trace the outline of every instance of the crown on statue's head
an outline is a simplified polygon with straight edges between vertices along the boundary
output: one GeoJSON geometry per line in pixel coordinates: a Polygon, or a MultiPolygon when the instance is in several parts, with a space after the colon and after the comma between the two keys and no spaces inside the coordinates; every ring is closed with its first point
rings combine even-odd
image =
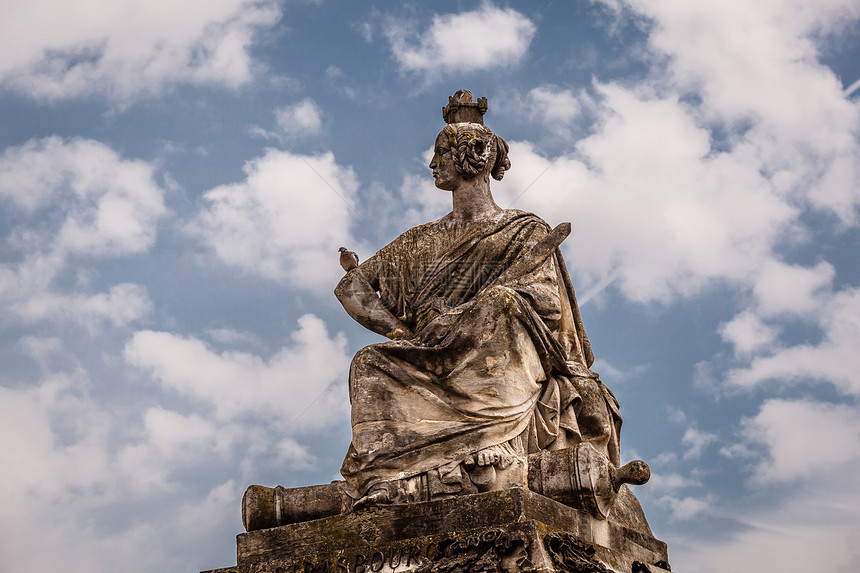
{"type": "Polygon", "coordinates": [[[472,102],[473,94],[468,90],[458,90],[453,96],[449,96],[449,100],[448,104],[442,108],[443,120],[448,124],[465,122],[483,124],[483,116],[488,108],[487,97],[478,98],[477,102],[472,102]]]}

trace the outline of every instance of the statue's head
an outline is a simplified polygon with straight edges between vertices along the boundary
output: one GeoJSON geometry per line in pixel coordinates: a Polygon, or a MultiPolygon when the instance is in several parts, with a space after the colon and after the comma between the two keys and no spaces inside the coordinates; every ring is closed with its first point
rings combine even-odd
{"type": "Polygon", "coordinates": [[[434,149],[434,157],[430,164],[437,186],[442,189],[452,190],[457,177],[467,180],[479,177],[489,180],[489,176],[500,181],[511,164],[507,156],[508,144],[483,124],[483,114],[487,108],[487,98],[480,98],[477,103],[471,103],[472,93],[462,89],[449,99],[449,105],[443,108],[443,117],[448,123],[437,137],[434,149]]]}

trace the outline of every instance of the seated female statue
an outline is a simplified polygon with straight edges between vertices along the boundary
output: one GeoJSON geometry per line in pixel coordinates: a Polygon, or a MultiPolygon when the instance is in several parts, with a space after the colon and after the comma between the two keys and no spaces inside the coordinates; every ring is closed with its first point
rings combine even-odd
{"type": "Polygon", "coordinates": [[[567,233],[552,229],[535,214],[498,207],[490,192],[490,176],[499,181],[510,166],[507,143],[483,125],[483,109],[458,93],[442,113],[448,123],[436,139],[431,167],[437,188],[452,193],[453,210],[439,220],[410,229],[345,275],[334,292],[347,312],[359,323],[391,340],[361,349],[353,359],[348,382],[352,412],[352,440],[342,466],[347,491],[360,505],[428,500],[444,496],[526,485],[526,459],[529,453],[566,448],[587,441],[617,467],[620,420],[616,399],[590,369],[593,357],[559,245],[567,233]]]}

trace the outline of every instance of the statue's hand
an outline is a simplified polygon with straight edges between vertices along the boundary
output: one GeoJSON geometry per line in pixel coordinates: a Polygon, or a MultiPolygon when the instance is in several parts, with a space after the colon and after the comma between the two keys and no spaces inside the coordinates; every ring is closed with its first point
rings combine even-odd
{"type": "Polygon", "coordinates": [[[348,314],[360,324],[370,330],[393,340],[411,338],[413,334],[410,329],[389,311],[382,302],[379,295],[363,275],[359,266],[347,272],[335,289],[335,295],[341,303],[348,314]]]}
{"type": "Polygon", "coordinates": [[[386,337],[392,340],[408,339],[412,337],[414,334],[405,327],[396,327],[395,329],[385,334],[386,337]]]}

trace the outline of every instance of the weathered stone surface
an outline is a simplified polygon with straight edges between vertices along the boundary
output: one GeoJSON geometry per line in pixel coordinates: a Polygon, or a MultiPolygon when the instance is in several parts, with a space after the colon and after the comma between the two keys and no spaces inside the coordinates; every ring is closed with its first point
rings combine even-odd
{"type": "Polygon", "coordinates": [[[569,222],[552,229],[534,214],[500,208],[491,196],[490,178],[501,179],[510,165],[507,143],[484,125],[485,97],[473,104],[471,92],[459,90],[442,111],[447,125],[437,137],[431,167],[437,188],[452,193],[452,211],[440,219],[408,230],[347,273],[334,291],[347,313],[365,327],[392,340],[361,349],[352,361],[349,380],[353,436],[341,470],[356,505],[428,501],[447,496],[527,486],[527,455],[583,445],[606,461],[596,464],[606,479],[596,475],[587,496],[576,496],[592,514],[607,514],[619,483],[642,483],[644,463],[619,471],[619,436],[621,419],[616,399],[590,368],[594,359],[559,245],[571,233],[569,222]]]}
{"type": "MultiPolygon", "coordinates": [[[[341,571],[337,564],[369,563],[372,556],[381,552],[389,560],[398,553],[415,556],[410,562],[413,567],[428,566],[428,550],[452,540],[472,539],[500,528],[520,539],[511,532],[518,531],[525,535],[528,560],[536,570],[553,571],[551,557],[544,549],[546,536],[551,533],[569,543],[583,543],[593,551],[592,556],[611,570],[630,572],[634,561],[645,563],[655,572],[656,563],[667,560],[665,544],[640,531],[634,531],[613,516],[602,521],[528,490],[516,489],[462,496],[434,502],[380,506],[327,518],[238,535],[237,569],[238,573],[286,571],[315,569],[296,569],[296,563],[328,563],[332,571],[341,571]]],[[[412,571],[401,563],[394,571],[412,571]]]]}
{"type": "Polygon", "coordinates": [[[242,521],[247,531],[263,529],[340,514],[350,510],[353,504],[351,498],[345,493],[342,482],[331,482],[330,484],[307,486],[296,488],[286,488],[279,486],[272,488],[256,485],[248,487],[242,499],[242,521]]]}
{"type": "Polygon", "coordinates": [[[615,505],[621,486],[627,483],[639,485],[646,483],[650,477],[650,470],[645,462],[637,461],[631,462],[620,468],[616,467],[590,444],[584,443],[563,450],[543,451],[539,454],[528,456],[528,484],[530,489],[572,507],[583,510],[598,519],[605,519],[615,505]]]}

